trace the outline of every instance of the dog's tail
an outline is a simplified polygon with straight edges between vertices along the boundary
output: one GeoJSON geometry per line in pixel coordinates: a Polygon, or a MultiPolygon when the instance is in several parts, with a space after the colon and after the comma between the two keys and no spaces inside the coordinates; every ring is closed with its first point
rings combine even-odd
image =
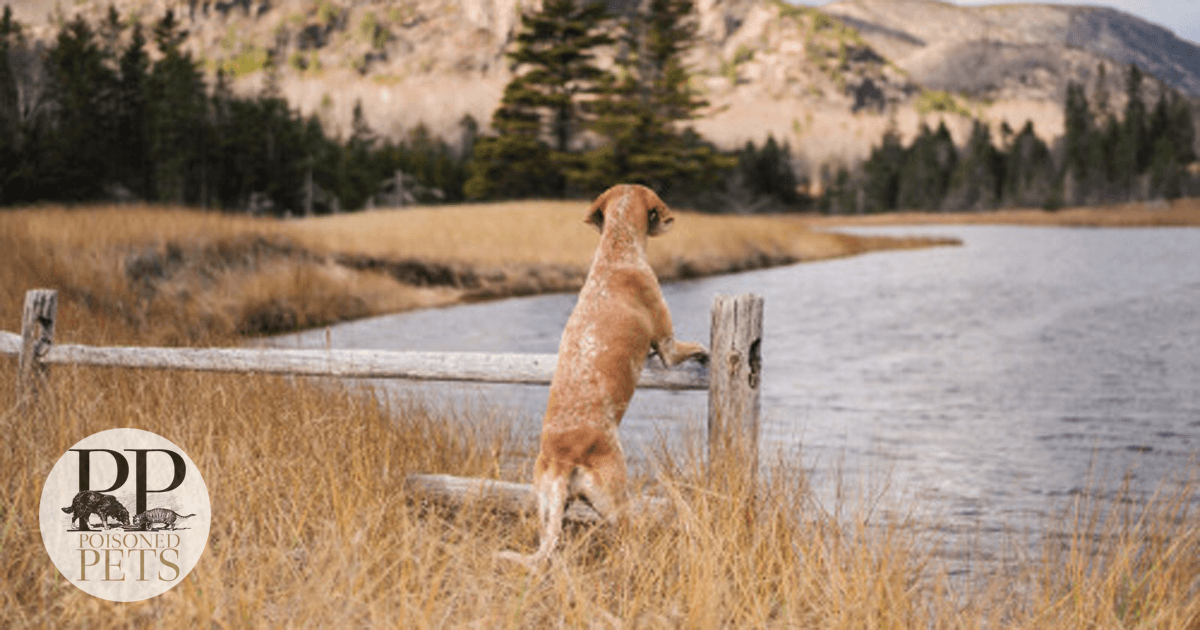
{"type": "Polygon", "coordinates": [[[534,480],[534,487],[538,501],[538,512],[541,525],[541,536],[538,550],[529,556],[509,551],[501,552],[499,558],[521,563],[531,570],[540,568],[557,546],[562,533],[562,526],[568,494],[568,479],[566,475],[553,475],[546,473],[534,480]]]}

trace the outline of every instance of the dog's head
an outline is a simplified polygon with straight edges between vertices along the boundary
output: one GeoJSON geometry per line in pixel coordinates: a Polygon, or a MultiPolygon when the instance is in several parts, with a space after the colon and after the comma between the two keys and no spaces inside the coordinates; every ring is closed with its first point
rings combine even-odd
{"type": "Polygon", "coordinates": [[[624,225],[632,227],[638,234],[657,236],[669,230],[674,220],[670,210],[654,191],[644,186],[632,184],[620,184],[610,188],[596,199],[591,206],[585,220],[603,234],[606,225],[624,225]]]}

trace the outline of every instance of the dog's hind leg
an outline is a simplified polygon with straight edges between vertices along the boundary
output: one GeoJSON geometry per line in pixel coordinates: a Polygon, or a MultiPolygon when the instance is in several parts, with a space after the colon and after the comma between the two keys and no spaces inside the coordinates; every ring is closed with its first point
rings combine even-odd
{"type": "Polygon", "coordinates": [[[583,496],[601,517],[610,524],[616,524],[626,503],[627,480],[623,454],[618,450],[605,457],[593,460],[590,467],[580,470],[579,480],[576,487],[579,494],[583,496]]]}
{"type": "Polygon", "coordinates": [[[553,474],[549,471],[545,471],[535,478],[534,489],[537,497],[539,521],[541,530],[539,548],[534,554],[524,555],[509,551],[501,552],[499,558],[518,562],[533,570],[539,568],[556,548],[562,533],[562,525],[568,494],[568,479],[566,475],[553,474]]]}

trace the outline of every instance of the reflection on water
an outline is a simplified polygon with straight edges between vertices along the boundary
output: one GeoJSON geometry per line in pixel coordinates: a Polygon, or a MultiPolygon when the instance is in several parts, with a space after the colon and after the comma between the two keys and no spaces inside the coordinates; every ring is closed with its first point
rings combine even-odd
{"type": "MultiPolygon", "coordinates": [[[[706,341],[712,296],[751,292],[765,295],[763,455],[799,458],[822,489],[836,467],[851,483],[878,473],[951,531],[986,531],[1031,525],[1052,506],[1047,497],[1070,495],[1087,485],[1092,467],[1105,484],[1129,471],[1136,492],[1152,491],[1169,472],[1181,470],[1200,450],[1200,229],[1089,229],[956,226],[860,230],[872,233],[938,233],[962,238],[963,247],[881,253],[669,285],[664,288],[680,338],[706,341]]],[[[331,343],[343,348],[552,353],[575,298],[561,294],[391,316],[334,326],[331,343]]],[[[621,432],[634,454],[661,433],[670,441],[704,426],[704,394],[639,391],[621,432]]],[[[520,430],[536,435],[546,391],[536,387],[468,388],[508,407],[520,430]]],[[[286,346],[323,347],[324,330],[279,339],[286,346]]],[[[463,385],[443,385],[438,392],[461,392],[463,385]]]]}

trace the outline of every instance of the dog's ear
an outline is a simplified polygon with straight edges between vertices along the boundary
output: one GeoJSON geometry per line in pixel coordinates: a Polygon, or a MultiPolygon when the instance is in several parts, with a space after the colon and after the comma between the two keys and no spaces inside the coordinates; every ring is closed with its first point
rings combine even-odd
{"type": "Polygon", "coordinates": [[[669,230],[673,223],[674,218],[668,207],[661,201],[655,204],[650,204],[647,214],[647,231],[649,236],[657,236],[662,234],[669,230]]]}
{"type": "Polygon", "coordinates": [[[585,219],[585,223],[593,225],[599,232],[603,233],[604,218],[604,213],[610,195],[606,193],[597,198],[590,207],[587,215],[585,219]]]}

